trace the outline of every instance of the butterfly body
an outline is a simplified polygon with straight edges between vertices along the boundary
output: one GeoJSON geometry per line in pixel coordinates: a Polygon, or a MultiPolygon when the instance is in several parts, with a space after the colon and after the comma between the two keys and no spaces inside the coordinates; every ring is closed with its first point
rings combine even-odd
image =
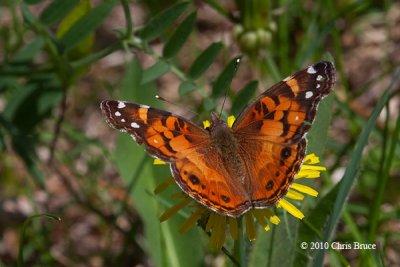
{"type": "Polygon", "coordinates": [[[224,168],[229,174],[230,178],[234,181],[240,183],[238,184],[244,185],[247,173],[245,167],[243,160],[240,156],[238,150],[238,141],[235,136],[232,128],[228,127],[227,123],[223,121],[218,118],[213,114],[211,118],[210,137],[212,146],[216,147],[214,150],[218,152],[218,156],[222,161],[224,168]]]}
{"type": "Polygon", "coordinates": [[[330,92],[335,80],[334,65],[329,62],[320,62],[290,76],[266,91],[241,112],[231,128],[214,114],[212,114],[210,128],[204,129],[181,117],[165,111],[138,104],[111,100],[101,102],[101,109],[106,120],[112,127],[128,133],[140,144],[144,144],[146,150],[149,154],[170,164],[171,172],[180,188],[195,200],[218,213],[236,218],[253,208],[267,208],[276,204],[286,193],[300,167],[305,156],[306,142],[305,135],[311,126],[320,100],[330,92]]]}

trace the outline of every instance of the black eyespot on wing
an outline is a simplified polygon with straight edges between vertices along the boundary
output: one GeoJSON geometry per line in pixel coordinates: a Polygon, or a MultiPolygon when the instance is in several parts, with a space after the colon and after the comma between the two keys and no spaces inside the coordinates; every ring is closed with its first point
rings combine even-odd
{"type": "Polygon", "coordinates": [[[199,184],[200,180],[199,179],[196,175],[192,174],[190,174],[189,177],[189,179],[193,185],[195,185],[199,184]]]}
{"type": "Polygon", "coordinates": [[[267,191],[271,190],[273,188],[274,184],[272,181],[269,181],[266,185],[265,187],[267,191]]]}

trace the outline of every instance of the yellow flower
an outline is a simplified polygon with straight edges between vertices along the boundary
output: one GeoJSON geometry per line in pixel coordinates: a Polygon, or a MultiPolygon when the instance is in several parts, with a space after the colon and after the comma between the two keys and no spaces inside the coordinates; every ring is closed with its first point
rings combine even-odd
{"type": "MultiPolygon", "coordinates": [[[[274,213],[272,208],[260,209],[253,209],[247,212],[242,216],[238,218],[234,218],[222,215],[215,212],[198,203],[185,194],[179,194],[181,201],[166,210],[160,217],[160,221],[164,221],[168,219],[186,206],[190,206],[193,211],[186,219],[179,230],[181,232],[187,232],[196,222],[203,221],[199,219],[205,219],[205,225],[202,226],[205,231],[210,234],[209,246],[218,249],[222,247],[225,241],[227,230],[233,240],[238,240],[239,226],[244,224],[245,226],[247,237],[250,241],[256,239],[256,228],[257,222],[266,231],[270,231],[270,223],[277,225],[280,223],[279,217],[274,213]]],[[[299,219],[304,219],[304,214],[294,205],[287,199],[298,200],[303,200],[306,194],[314,197],[318,196],[318,192],[312,188],[298,183],[298,179],[305,178],[319,178],[321,171],[326,171],[325,167],[314,165],[320,162],[318,157],[314,154],[308,154],[305,158],[301,167],[295,178],[295,182],[292,184],[287,193],[276,205],[277,208],[282,208],[295,217],[299,219]]],[[[168,186],[176,185],[173,178],[171,177],[159,185],[155,190],[156,194],[160,193],[165,190],[168,186]]],[[[234,121],[234,116],[228,117],[228,124],[230,128],[234,121]]],[[[166,164],[165,162],[155,159],[153,164],[166,164]]],[[[210,122],[206,120],[203,124],[205,128],[210,126],[210,122]]]]}

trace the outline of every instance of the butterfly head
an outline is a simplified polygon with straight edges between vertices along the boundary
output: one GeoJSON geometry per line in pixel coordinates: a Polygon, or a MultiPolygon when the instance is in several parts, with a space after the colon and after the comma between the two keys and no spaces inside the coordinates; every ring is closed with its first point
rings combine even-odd
{"type": "Polygon", "coordinates": [[[217,128],[229,128],[226,122],[220,119],[219,114],[215,112],[213,112],[212,111],[210,121],[211,119],[211,124],[209,128],[210,131],[214,131],[217,128]]]}

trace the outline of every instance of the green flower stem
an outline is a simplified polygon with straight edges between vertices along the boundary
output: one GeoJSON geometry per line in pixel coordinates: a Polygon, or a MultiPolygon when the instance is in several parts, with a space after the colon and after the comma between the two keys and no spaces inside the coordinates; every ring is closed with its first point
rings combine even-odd
{"type": "Polygon", "coordinates": [[[126,27],[125,38],[123,39],[129,39],[133,34],[133,27],[130,10],[129,8],[129,4],[127,0],[121,0],[121,3],[123,10],[126,22],[126,27]]]}
{"type": "MultiPolygon", "coordinates": [[[[383,175],[377,184],[378,188],[377,193],[372,209],[370,217],[370,226],[368,240],[371,242],[375,242],[377,232],[378,224],[380,217],[381,210],[380,208],[382,203],[389,178],[389,175],[391,167],[392,166],[395,152],[400,133],[400,115],[397,118],[395,129],[392,135],[391,141],[388,154],[386,158],[385,163],[383,170],[383,175]]],[[[396,75],[400,75],[400,70],[398,70],[396,75]]]]}
{"type": "Polygon", "coordinates": [[[242,267],[246,266],[246,259],[245,255],[246,249],[246,242],[245,231],[243,227],[243,216],[238,222],[238,236],[237,240],[234,240],[234,245],[233,252],[234,258],[237,262],[232,261],[236,266],[240,266],[242,267]]]}

